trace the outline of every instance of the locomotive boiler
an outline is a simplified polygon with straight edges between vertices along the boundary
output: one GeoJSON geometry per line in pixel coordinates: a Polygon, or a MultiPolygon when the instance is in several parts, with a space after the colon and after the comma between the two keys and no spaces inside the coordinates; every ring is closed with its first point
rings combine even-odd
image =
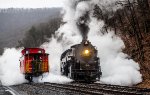
{"type": "Polygon", "coordinates": [[[61,70],[61,74],[76,81],[83,82],[94,82],[100,80],[100,77],[102,73],[101,74],[100,60],[97,54],[98,52],[95,46],[93,46],[88,40],[84,40],[79,44],[78,44],[71,46],[71,48],[62,53],[61,58],[61,67],[60,65],[61,70]]]}
{"type": "Polygon", "coordinates": [[[26,79],[30,82],[32,82],[33,77],[37,77],[43,74],[44,73],[49,72],[48,57],[49,54],[45,53],[45,50],[40,48],[26,48],[22,50],[22,57],[20,57],[20,68],[21,74],[22,72],[25,76],[25,80],[26,79]]]}

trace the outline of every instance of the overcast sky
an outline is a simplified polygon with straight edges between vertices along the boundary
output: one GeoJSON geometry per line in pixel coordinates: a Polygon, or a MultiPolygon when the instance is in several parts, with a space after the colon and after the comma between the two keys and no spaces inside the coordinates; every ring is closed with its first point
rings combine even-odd
{"type": "Polygon", "coordinates": [[[43,8],[48,7],[46,8],[55,7],[61,7],[63,4],[63,0],[0,0],[0,8],[13,8],[11,7],[16,8],[43,8]]]}

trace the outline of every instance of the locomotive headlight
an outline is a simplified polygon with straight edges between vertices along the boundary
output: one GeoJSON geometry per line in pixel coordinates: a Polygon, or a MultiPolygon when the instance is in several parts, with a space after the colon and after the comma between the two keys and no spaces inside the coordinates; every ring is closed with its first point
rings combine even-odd
{"type": "Polygon", "coordinates": [[[89,56],[90,54],[90,50],[86,49],[84,50],[83,51],[83,56],[89,56]]]}
{"type": "Polygon", "coordinates": [[[84,54],[87,54],[85,55],[89,54],[89,50],[84,50],[84,54]]]}

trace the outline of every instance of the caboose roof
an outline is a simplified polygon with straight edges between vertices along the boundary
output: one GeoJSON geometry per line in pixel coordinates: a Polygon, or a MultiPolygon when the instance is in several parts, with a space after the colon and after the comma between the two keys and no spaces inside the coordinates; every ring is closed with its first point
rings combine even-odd
{"type": "Polygon", "coordinates": [[[25,48],[21,51],[23,55],[26,53],[27,50],[30,54],[36,53],[39,53],[40,50],[42,53],[45,53],[45,50],[41,48],[25,48]]]}

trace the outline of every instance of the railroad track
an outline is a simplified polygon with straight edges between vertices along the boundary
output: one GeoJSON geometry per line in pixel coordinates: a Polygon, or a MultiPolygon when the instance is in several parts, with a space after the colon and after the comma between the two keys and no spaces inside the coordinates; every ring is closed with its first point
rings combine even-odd
{"type": "Polygon", "coordinates": [[[140,88],[134,87],[124,86],[114,85],[106,84],[94,83],[95,84],[90,84],[92,85],[101,87],[106,88],[104,87],[109,88],[117,89],[123,91],[129,91],[132,92],[130,91],[142,92],[142,93],[146,92],[150,92],[150,89],[144,88],[140,88]]]}
{"type": "Polygon", "coordinates": [[[143,90],[143,88],[141,92],[140,90],[140,89],[129,87],[130,88],[123,86],[110,85],[102,84],[90,84],[80,83],[64,84],[47,83],[46,83],[44,84],[52,87],[60,88],[73,91],[78,92],[85,94],[91,94],[89,95],[93,94],[91,95],[95,94],[93,95],[109,94],[117,94],[130,95],[128,94],[133,95],[141,95],[146,94],[146,90],[145,92],[142,92],[143,90]]]}
{"type": "Polygon", "coordinates": [[[101,95],[105,94],[110,95],[117,95],[115,94],[120,95],[120,94],[123,95],[150,95],[150,89],[142,89],[134,87],[121,86],[113,85],[102,84],[96,83],[92,84],[80,83],[74,83],[62,84],[50,83],[44,82],[46,83],[38,83],[28,84],[24,84],[17,86],[16,87],[20,90],[28,92],[27,95],[101,95]]]}

